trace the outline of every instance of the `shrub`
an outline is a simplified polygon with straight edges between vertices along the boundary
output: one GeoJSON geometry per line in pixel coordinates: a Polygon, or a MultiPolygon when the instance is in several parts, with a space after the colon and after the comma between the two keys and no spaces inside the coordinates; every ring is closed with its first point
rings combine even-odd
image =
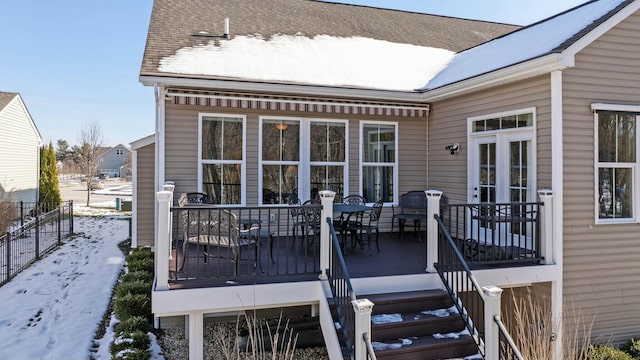
{"type": "Polygon", "coordinates": [[[640,359],[640,338],[636,337],[632,339],[630,339],[627,343],[626,342],[622,348],[623,351],[629,354],[635,359],[640,359]]]}
{"type": "Polygon", "coordinates": [[[116,297],[114,308],[114,311],[118,319],[122,321],[134,316],[140,316],[151,320],[151,303],[150,296],[146,294],[133,294],[129,293],[120,297],[116,297]]]}
{"type": "Polygon", "coordinates": [[[132,281],[122,282],[116,289],[116,298],[122,297],[128,294],[132,294],[137,295],[135,294],[148,295],[150,298],[151,292],[151,285],[150,283],[134,280],[136,281],[132,281]]]}
{"type": "Polygon", "coordinates": [[[140,248],[134,248],[128,256],[127,254],[127,260],[130,261],[149,259],[153,259],[154,257],[153,253],[149,247],[142,247],[140,248]]]}
{"type": "Polygon", "coordinates": [[[150,359],[150,353],[149,349],[151,342],[146,332],[136,331],[127,335],[121,335],[117,337],[110,347],[110,351],[113,359],[150,359]]]}
{"type": "Polygon", "coordinates": [[[147,318],[139,316],[134,316],[122,321],[115,325],[114,330],[116,334],[125,334],[132,333],[136,331],[148,332],[151,331],[152,327],[147,318]]]}
{"type": "Polygon", "coordinates": [[[153,281],[153,273],[146,271],[131,271],[124,275],[123,274],[122,281],[123,283],[127,282],[140,281],[147,283],[150,288],[153,281]]]}
{"type": "Polygon", "coordinates": [[[614,348],[610,346],[590,346],[590,355],[589,359],[592,360],[633,360],[633,357],[621,350],[614,348]]]}
{"type": "Polygon", "coordinates": [[[0,191],[0,235],[5,233],[9,227],[13,222],[15,218],[14,207],[13,203],[10,201],[10,197],[3,197],[3,195],[0,191]]]}
{"type": "Polygon", "coordinates": [[[146,259],[137,259],[131,260],[127,259],[127,264],[129,271],[145,271],[151,273],[155,272],[154,271],[154,259],[144,258],[146,259]]]}

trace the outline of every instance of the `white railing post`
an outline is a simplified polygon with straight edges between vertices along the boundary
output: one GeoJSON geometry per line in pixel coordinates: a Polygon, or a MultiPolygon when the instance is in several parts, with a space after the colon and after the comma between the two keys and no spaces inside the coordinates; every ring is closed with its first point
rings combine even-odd
{"type": "Polygon", "coordinates": [[[540,263],[547,264],[553,264],[555,263],[553,251],[553,213],[554,203],[553,205],[554,198],[552,190],[541,190],[537,192],[542,204],[538,218],[540,225],[541,253],[540,255],[545,259],[540,263]]]}
{"type": "Polygon", "coordinates": [[[319,279],[326,280],[327,276],[326,271],[330,265],[330,256],[331,240],[329,227],[326,221],[327,218],[333,219],[333,204],[336,193],[329,190],[321,190],[319,194],[322,206],[320,226],[320,267],[321,271],[319,279]]]}
{"type": "Polygon", "coordinates": [[[157,237],[155,246],[156,252],[155,272],[156,280],[156,286],[155,290],[168,290],[169,260],[169,255],[171,239],[171,216],[170,212],[172,192],[168,191],[159,191],[156,195],[158,204],[157,237]]]}
{"type": "Polygon", "coordinates": [[[435,265],[438,260],[438,225],[434,217],[436,215],[440,215],[440,202],[442,194],[442,191],[434,190],[426,190],[425,192],[427,199],[427,218],[426,222],[427,232],[427,252],[426,256],[427,260],[427,265],[426,272],[432,273],[436,272],[435,265]]]}
{"type": "Polygon", "coordinates": [[[371,338],[371,315],[374,304],[367,299],[352,300],[352,304],[355,314],[355,337],[354,341],[355,355],[354,360],[367,360],[366,344],[364,340],[364,334],[369,334],[369,338],[371,338]]]}
{"type": "Polygon", "coordinates": [[[487,286],[482,288],[484,301],[484,306],[485,352],[485,359],[499,359],[500,344],[499,339],[499,328],[497,324],[494,320],[495,315],[500,315],[502,289],[495,286],[487,286]]]}
{"type": "MultiPolygon", "coordinates": [[[[172,192],[171,193],[171,197],[169,200],[169,207],[173,206],[173,194],[175,187],[174,182],[172,181],[166,181],[164,185],[163,186],[163,190],[172,192]]],[[[171,238],[170,239],[168,248],[169,254],[169,259],[172,259],[173,246],[173,242],[171,238]]],[[[170,237],[172,233],[173,234],[172,228],[173,222],[171,218],[171,213],[169,213],[169,231],[170,237]]]]}

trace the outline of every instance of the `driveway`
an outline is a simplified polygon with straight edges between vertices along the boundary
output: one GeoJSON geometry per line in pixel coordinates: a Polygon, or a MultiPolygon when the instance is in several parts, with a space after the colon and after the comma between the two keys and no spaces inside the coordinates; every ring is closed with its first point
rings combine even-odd
{"type": "MultiPolygon", "coordinates": [[[[92,191],[90,197],[90,205],[99,204],[103,204],[109,202],[115,203],[116,196],[124,200],[131,200],[132,196],[131,187],[131,182],[120,181],[119,179],[107,179],[105,182],[105,189],[92,191]]],[[[81,183],[77,180],[69,180],[67,181],[61,181],[59,187],[61,192],[61,196],[63,201],[73,200],[74,203],[86,205],[87,195],[86,183],[81,183]]]]}

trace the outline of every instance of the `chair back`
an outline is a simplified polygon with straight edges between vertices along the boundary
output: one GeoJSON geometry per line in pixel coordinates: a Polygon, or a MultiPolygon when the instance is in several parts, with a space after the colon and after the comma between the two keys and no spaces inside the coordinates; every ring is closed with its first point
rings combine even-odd
{"type": "Polygon", "coordinates": [[[300,209],[303,216],[304,221],[309,230],[316,230],[320,227],[321,217],[321,208],[317,207],[322,203],[320,201],[313,199],[305,202],[300,209]]]}
{"type": "Polygon", "coordinates": [[[188,192],[190,193],[186,193],[187,201],[188,204],[210,204],[211,202],[207,194],[199,192],[188,192]]]}
{"type": "Polygon", "coordinates": [[[344,196],[343,202],[344,204],[355,205],[366,205],[366,200],[363,196],[357,195],[349,195],[345,197],[344,196]]]}
{"type": "Polygon", "coordinates": [[[369,218],[369,223],[370,225],[374,224],[378,222],[381,215],[381,212],[384,204],[383,200],[377,200],[379,201],[375,202],[370,213],[369,218]]]}
{"type": "Polygon", "coordinates": [[[238,247],[239,230],[237,216],[228,210],[222,209],[203,209],[201,210],[188,210],[189,215],[184,218],[189,221],[185,224],[186,240],[189,242],[219,246],[232,247],[238,247]]]}

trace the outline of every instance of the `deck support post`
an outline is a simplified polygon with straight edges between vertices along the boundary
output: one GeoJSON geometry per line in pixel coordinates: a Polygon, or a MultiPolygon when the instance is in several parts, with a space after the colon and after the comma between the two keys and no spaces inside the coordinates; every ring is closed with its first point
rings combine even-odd
{"type": "Polygon", "coordinates": [[[554,264],[555,262],[553,254],[553,213],[554,203],[553,205],[554,198],[552,190],[539,190],[538,195],[542,204],[540,208],[538,219],[540,223],[539,226],[540,231],[541,247],[540,251],[543,258],[541,262],[543,264],[554,264]]]}
{"type": "Polygon", "coordinates": [[[332,245],[332,241],[329,228],[326,218],[333,219],[333,204],[336,193],[329,190],[321,190],[319,194],[322,206],[320,226],[320,266],[321,272],[319,278],[322,280],[327,280],[327,271],[330,266],[330,249],[332,245]]]}
{"type": "Polygon", "coordinates": [[[155,291],[162,290],[168,290],[169,260],[171,237],[171,225],[170,210],[172,199],[172,192],[164,190],[158,192],[156,196],[158,204],[157,237],[155,247],[155,267],[156,282],[155,291]]]}
{"type": "Polygon", "coordinates": [[[203,328],[204,324],[204,314],[201,312],[189,312],[186,318],[187,323],[186,330],[189,348],[189,360],[202,360],[204,357],[204,332],[203,328]]]}
{"type": "Polygon", "coordinates": [[[499,359],[500,349],[499,332],[499,328],[494,319],[495,315],[500,315],[501,305],[501,296],[503,291],[501,288],[494,286],[486,286],[482,288],[484,303],[484,323],[485,335],[485,359],[499,359]]]}
{"type": "Polygon", "coordinates": [[[427,218],[426,222],[427,232],[427,252],[426,256],[427,262],[426,272],[430,273],[434,273],[437,271],[435,265],[438,260],[438,224],[434,216],[440,214],[440,202],[443,192],[436,190],[426,190],[425,192],[427,199],[427,218]]]}
{"type": "Polygon", "coordinates": [[[371,315],[374,304],[367,299],[360,299],[351,301],[355,314],[355,326],[354,349],[355,353],[354,360],[368,360],[366,343],[364,336],[367,335],[370,340],[371,336],[371,315]]]}

